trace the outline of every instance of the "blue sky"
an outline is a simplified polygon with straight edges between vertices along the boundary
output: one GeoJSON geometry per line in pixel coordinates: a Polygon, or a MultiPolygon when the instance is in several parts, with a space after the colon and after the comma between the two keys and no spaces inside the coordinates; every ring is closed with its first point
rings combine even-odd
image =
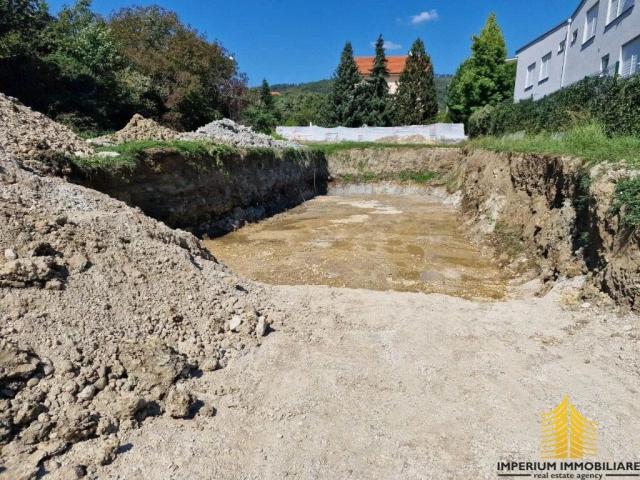
{"type": "MultiPolygon", "coordinates": [[[[295,83],[329,78],[335,68],[345,41],[350,39],[357,55],[372,55],[372,42],[380,32],[390,44],[389,55],[405,54],[416,36],[423,39],[432,57],[436,73],[453,73],[461,61],[469,55],[471,36],[481,29],[489,13],[495,11],[506,38],[510,54],[571,14],[579,2],[575,0],[326,0],[319,1],[301,0],[154,0],[94,0],[94,10],[105,15],[122,6],[156,4],[177,11],[185,22],[192,25],[211,39],[217,39],[237,58],[241,71],[247,73],[251,85],[257,85],[264,77],[271,83],[295,83]]],[[[49,0],[51,9],[54,13],[71,0],[49,0]]]]}

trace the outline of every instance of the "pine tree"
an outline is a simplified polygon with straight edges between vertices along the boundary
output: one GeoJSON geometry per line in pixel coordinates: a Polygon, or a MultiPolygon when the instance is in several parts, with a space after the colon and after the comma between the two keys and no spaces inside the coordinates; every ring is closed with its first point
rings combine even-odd
{"type": "Polygon", "coordinates": [[[492,12],[479,35],[473,37],[472,54],[458,69],[447,94],[447,104],[451,118],[455,121],[467,122],[470,115],[475,111],[487,105],[495,105],[512,97],[515,80],[512,67],[506,63],[507,50],[503,34],[497,22],[496,15],[492,12]]]}
{"type": "Polygon", "coordinates": [[[393,99],[394,107],[394,120],[397,125],[420,125],[433,123],[438,112],[438,108],[433,68],[430,56],[426,53],[424,44],[421,39],[417,39],[412,46],[404,69],[401,75],[397,92],[393,99]]]}
{"type": "Polygon", "coordinates": [[[269,84],[266,79],[263,79],[262,85],[260,91],[260,101],[263,107],[268,110],[272,110],[274,106],[274,102],[273,98],[269,84]]]}
{"type": "Polygon", "coordinates": [[[358,90],[363,81],[354,59],[353,50],[351,43],[347,42],[342,52],[340,62],[334,75],[334,80],[330,100],[333,113],[332,118],[332,123],[339,125],[350,127],[358,127],[362,125],[362,120],[358,113],[358,90]]]}
{"type": "Polygon", "coordinates": [[[364,106],[366,124],[373,126],[390,126],[389,87],[387,81],[389,74],[387,67],[387,63],[384,46],[384,41],[381,34],[377,40],[375,46],[376,53],[372,70],[367,81],[367,97],[364,106]]]}

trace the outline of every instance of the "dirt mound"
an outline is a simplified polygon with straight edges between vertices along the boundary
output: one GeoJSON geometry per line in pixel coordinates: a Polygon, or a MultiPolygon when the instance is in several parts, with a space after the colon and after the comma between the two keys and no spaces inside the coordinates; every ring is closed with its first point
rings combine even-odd
{"type": "Polygon", "coordinates": [[[146,417],[165,413],[174,417],[190,417],[200,407],[200,415],[215,411],[181,388],[182,379],[225,366],[230,358],[244,354],[257,344],[271,321],[282,315],[267,303],[261,289],[234,276],[204,249],[193,235],[172,229],[103,194],[51,177],[40,177],[19,168],[17,163],[4,154],[0,155],[1,211],[3,227],[0,231],[0,419],[0,478],[32,478],[41,463],[69,448],[72,444],[91,438],[103,438],[98,447],[89,450],[80,470],[110,462],[117,451],[120,432],[136,427],[146,417]]]}
{"type": "Polygon", "coordinates": [[[299,148],[299,144],[285,140],[277,140],[268,135],[256,132],[249,127],[238,124],[229,119],[221,119],[223,120],[214,121],[198,129],[194,132],[181,133],[180,138],[186,140],[207,140],[215,142],[243,148],[299,148]]]}
{"type": "Polygon", "coordinates": [[[0,150],[4,150],[21,158],[33,158],[46,153],[54,152],[72,155],[89,155],[93,153],[92,148],[86,142],[76,135],[68,128],[23,105],[16,99],[0,93],[0,150]]]}
{"type": "Polygon", "coordinates": [[[151,119],[144,118],[143,115],[135,114],[124,128],[113,134],[91,139],[88,142],[94,145],[103,146],[108,146],[127,142],[147,140],[157,140],[161,141],[172,140],[178,137],[178,132],[163,126],[151,119]]]}

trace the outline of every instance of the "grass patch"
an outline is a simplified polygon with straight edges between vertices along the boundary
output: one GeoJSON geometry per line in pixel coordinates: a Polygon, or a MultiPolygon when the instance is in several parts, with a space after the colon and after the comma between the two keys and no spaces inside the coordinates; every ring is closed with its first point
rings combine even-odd
{"type": "Polygon", "coordinates": [[[634,230],[640,227],[640,177],[622,179],[617,183],[613,203],[611,209],[611,214],[621,214],[621,224],[626,227],[634,230]]]}
{"type": "Polygon", "coordinates": [[[417,171],[407,170],[395,173],[387,174],[379,174],[369,171],[364,170],[356,174],[345,174],[338,177],[341,182],[348,183],[373,183],[377,182],[390,181],[402,183],[412,183],[427,184],[436,181],[440,178],[440,174],[436,172],[427,170],[417,171]]]}
{"type": "Polygon", "coordinates": [[[353,150],[378,149],[411,149],[434,148],[450,148],[460,145],[452,145],[432,143],[395,143],[373,142],[340,142],[336,143],[306,143],[305,145],[315,150],[320,151],[326,155],[331,155],[342,151],[353,150]]]}
{"type": "Polygon", "coordinates": [[[97,148],[97,152],[115,152],[121,155],[117,157],[103,157],[97,156],[75,158],[74,162],[83,169],[132,169],[136,167],[141,159],[153,149],[160,149],[165,151],[178,153],[186,159],[197,160],[204,158],[212,158],[217,159],[224,155],[239,154],[239,150],[233,147],[204,141],[184,141],[180,140],[164,141],[147,140],[143,141],[129,142],[114,146],[97,148]]]}
{"type": "Polygon", "coordinates": [[[625,161],[631,165],[636,166],[640,165],[640,138],[631,136],[625,137],[607,137],[600,126],[593,124],[577,127],[565,133],[554,134],[544,133],[519,137],[512,135],[500,137],[480,137],[467,143],[469,148],[482,149],[500,152],[513,152],[578,157],[593,163],[602,162],[616,162],[625,161]]]}

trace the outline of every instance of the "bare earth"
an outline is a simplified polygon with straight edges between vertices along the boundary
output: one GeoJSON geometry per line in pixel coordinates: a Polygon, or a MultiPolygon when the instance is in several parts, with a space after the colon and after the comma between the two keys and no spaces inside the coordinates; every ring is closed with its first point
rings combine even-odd
{"type": "MultiPolygon", "coordinates": [[[[565,282],[543,298],[533,297],[534,283],[522,287],[506,301],[493,303],[474,302],[445,295],[341,289],[319,286],[269,287],[275,296],[288,299],[288,316],[257,348],[232,361],[225,370],[206,373],[202,378],[189,380],[198,397],[215,405],[219,413],[212,418],[198,416],[193,420],[152,419],[123,439],[124,451],[114,463],[98,470],[98,478],[139,479],[411,479],[416,478],[453,479],[496,478],[497,460],[539,461],[540,415],[568,395],[585,416],[599,422],[599,459],[637,461],[640,419],[637,413],[640,366],[637,346],[640,324],[637,317],[598,309],[577,301],[575,287],[565,282]]],[[[78,444],[61,462],[70,462],[86,445],[78,444]]]]}

